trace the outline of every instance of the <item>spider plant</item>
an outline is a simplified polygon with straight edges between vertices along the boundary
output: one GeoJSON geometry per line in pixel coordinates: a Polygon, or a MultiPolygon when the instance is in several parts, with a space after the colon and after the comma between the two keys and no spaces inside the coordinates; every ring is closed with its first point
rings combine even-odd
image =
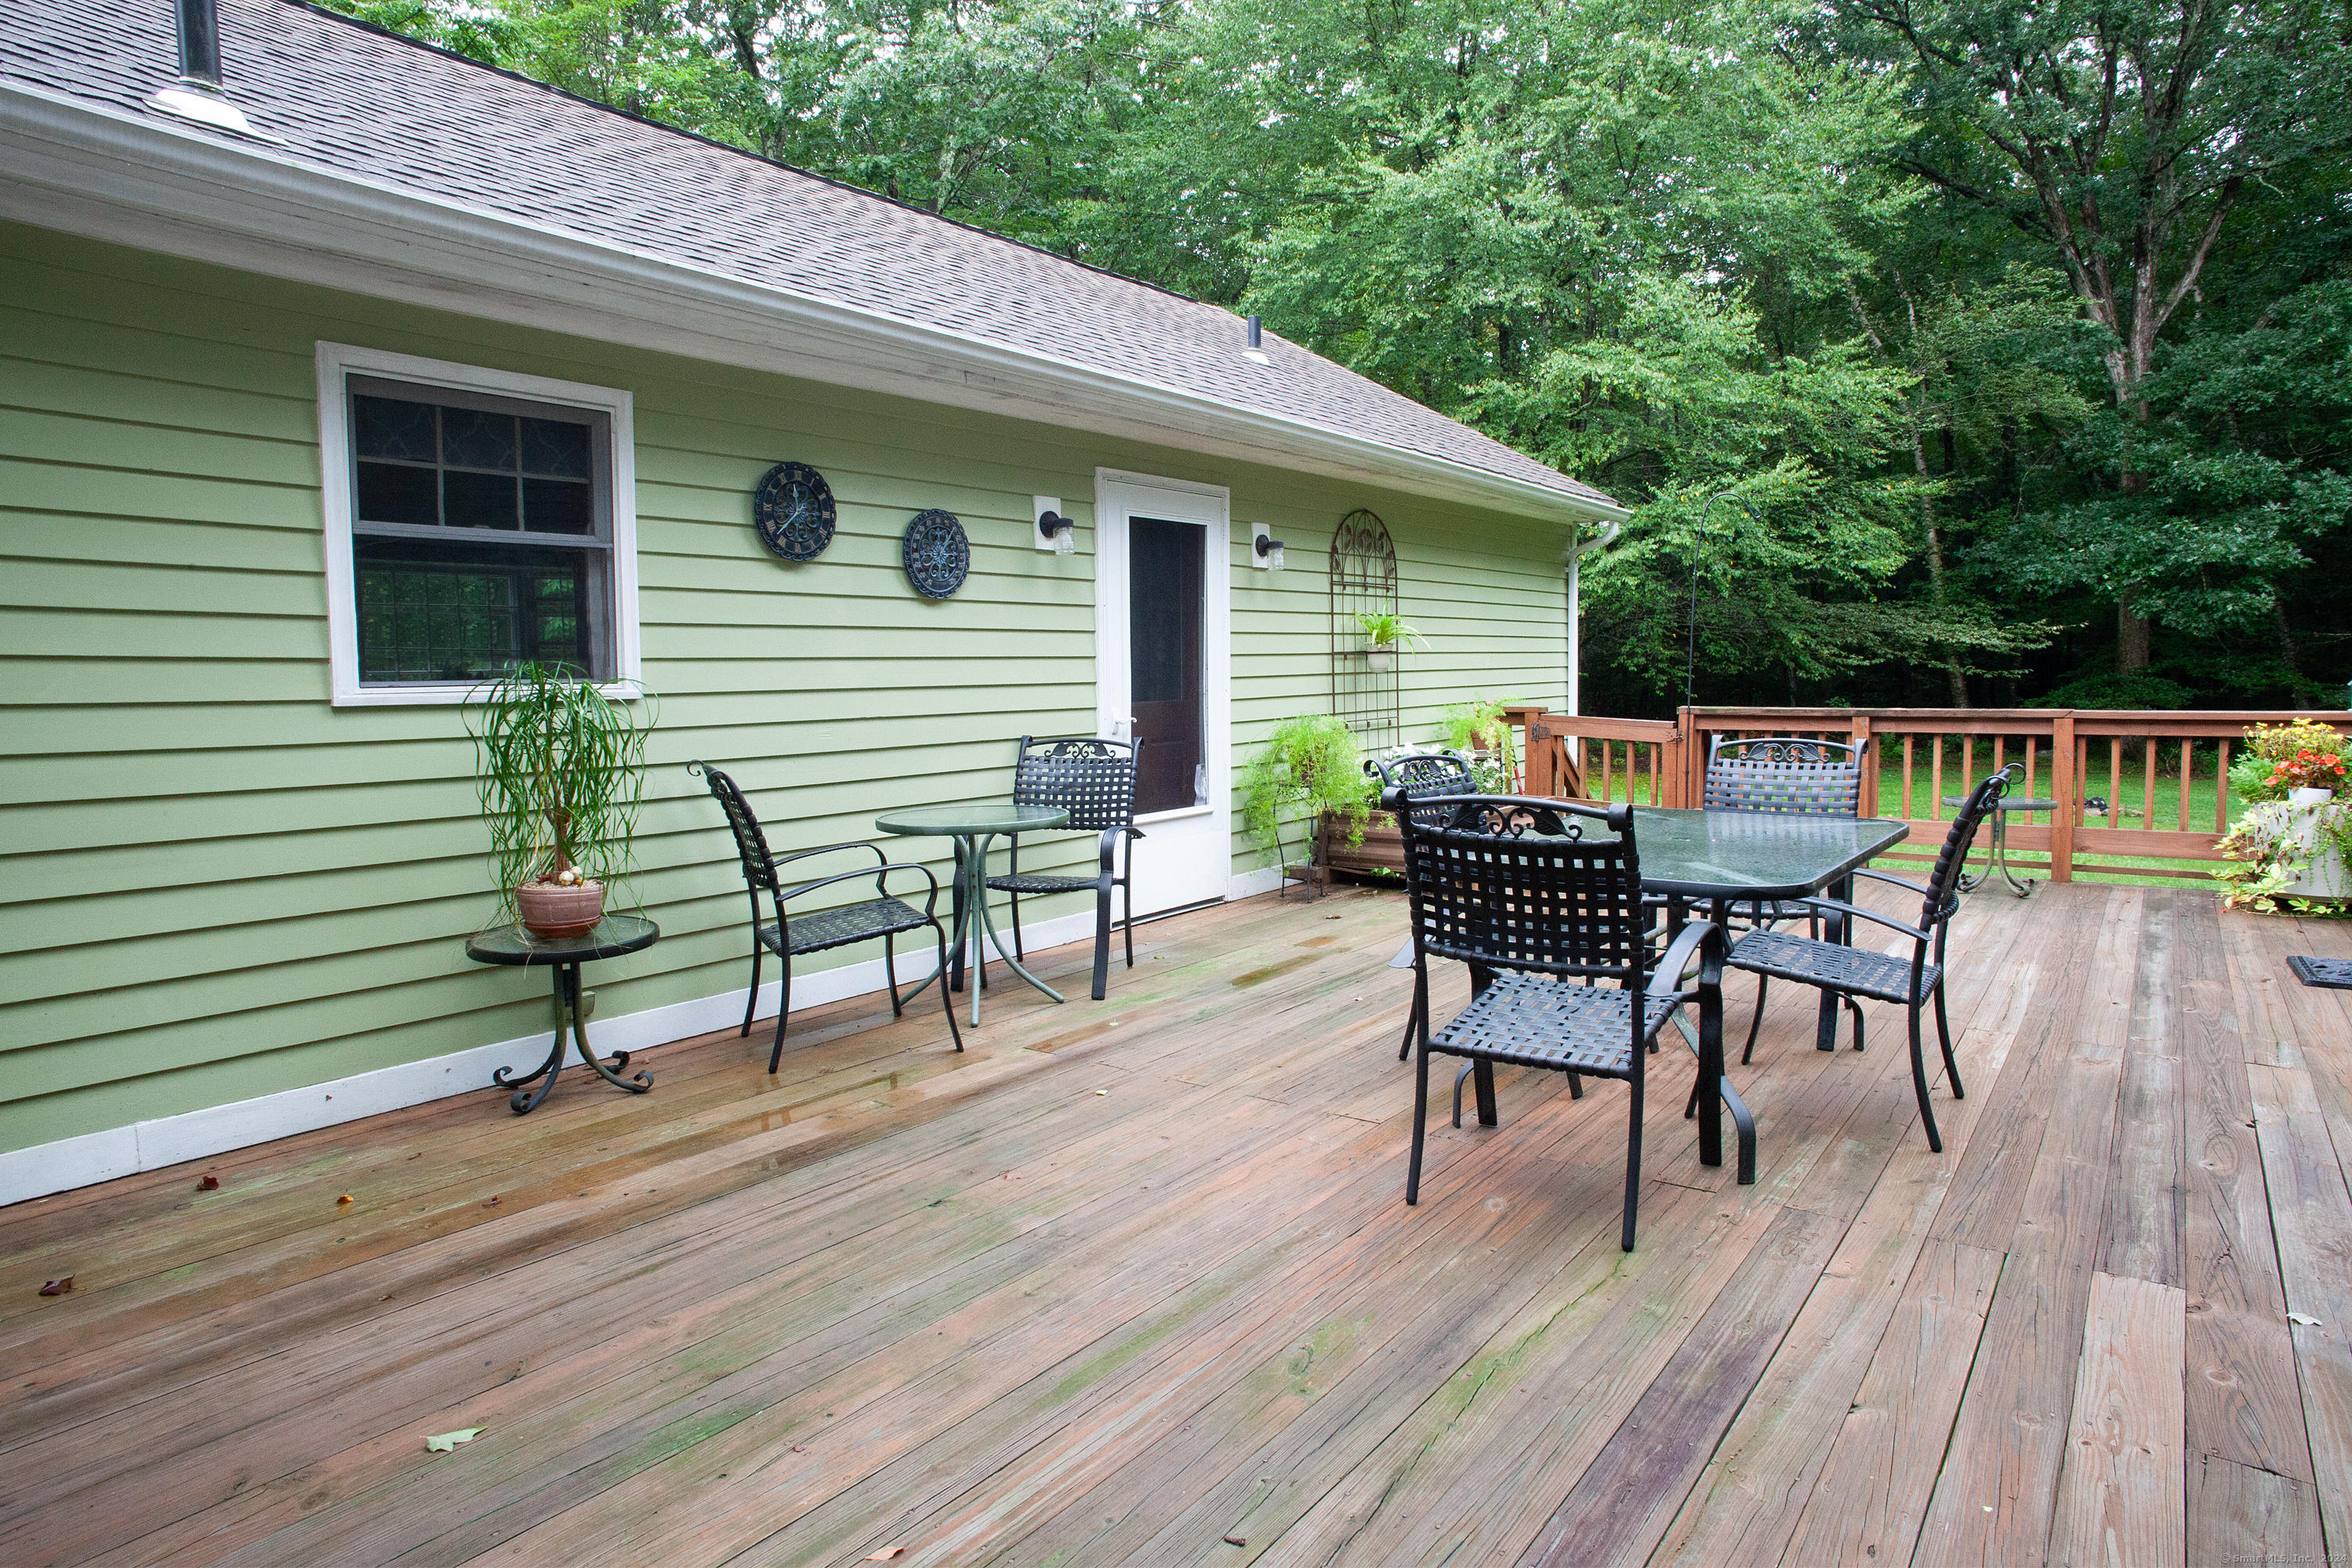
{"type": "Polygon", "coordinates": [[[1426,647],[1415,629],[1391,612],[1359,612],[1355,616],[1370,649],[1390,652],[1403,647],[1426,647]]]}
{"type": "Polygon", "coordinates": [[[477,753],[477,778],[482,812],[492,840],[491,857],[506,917],[515,914],[515,889],[526,882],[556,880],[567,870],[608,885],[634,870],[633,837],[644,787],[643,752],[653,720],[562,668],[522,662],[478,690],[466,710],[477,753]]]}

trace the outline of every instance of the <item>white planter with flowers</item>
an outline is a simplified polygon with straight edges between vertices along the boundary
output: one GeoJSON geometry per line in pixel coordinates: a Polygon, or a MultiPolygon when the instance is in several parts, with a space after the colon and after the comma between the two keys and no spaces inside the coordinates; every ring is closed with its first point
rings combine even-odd
{"type": "Polygon", "coordinates": [[[2347,851],[2352,851],[2352,805],[2344,738],[2329,726],[2310,721],[2287,725],[2256,726],[2247,732],[2248,749],[2229,773],[2231,795],[2249,803],[2219,846],[2227,861],[2214,874],[2229,887],[2228,902],[2234,907],[2276,910],[2280,900],[2342,900],[2352,897],[2352,877],[2347,870],[2347,851]]]}

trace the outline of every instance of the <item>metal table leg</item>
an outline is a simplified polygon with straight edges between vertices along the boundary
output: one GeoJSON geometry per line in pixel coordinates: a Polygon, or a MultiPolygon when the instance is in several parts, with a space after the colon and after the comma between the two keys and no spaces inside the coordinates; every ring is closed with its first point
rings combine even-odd
{"type": "Polygon", "coordinates": [[[557,964],[551,969],[557,1019],[550,1055],[538,1069],[520,1079],[509,1077],[513,1069],[502,1067],[492,1074],[495,1087],[514,1089],[509,1103],[514,1114],[526,1114],[536,1108],[551,1089],[563,1065],[567,1045],[575,1045],[583,1062],[611,1085],[635,1093],[648,1092],[654,1080],[642,1069],[627,1080],[616,1076],[626,1069],[631,1058],[628,1052],[617,1052],[610,1067],[598,1059],[589,1041],[580,1006],[581,970],[580,964],[557,964]],[[535,1081],[540,1085],[534,1093],[527,1087],[535,1081]]]}
{"type": "MultiPolygon", "coordinates": [[[[1816,1048],[1822,1051],[1833,1052],[1836,1047],[1839,1001],[1837,993],[1826,990],[1822,991],[1817,1019],[1816,1048]]],[[[1850,946],[1849,921],[1842,914],[1832,910],[1825,918],[1824,941],[1850,946]]],[[[1849,876],[1836,879],[1829,895],[1840,902],[1851,903],[1853,900],[1853,879],[1849,876]]]]}
{"type": "MultiPolygon", "coordinates": [[[[1025,969],[1016,957],[1007,952],[994,926],[986,901],[986,854],[994,834],[979,839],[973,859],[976,868],[973,879],[979,918],[975,939],[975,963],[984,972],[988,950],[993,948],[998,958],[1019,977],[1057,1003],[1066,1000],[1061,994],[1025,969]],[[984,932],[985,947],[981,940],[984,932]]],[[[978,1024],[976,994],[973,1024],[978,1024]]]]}

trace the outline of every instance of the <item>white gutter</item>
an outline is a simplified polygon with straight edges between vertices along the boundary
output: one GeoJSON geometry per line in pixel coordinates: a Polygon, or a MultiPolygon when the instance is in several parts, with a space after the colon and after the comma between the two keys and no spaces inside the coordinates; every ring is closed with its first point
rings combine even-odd
{"type": "Polygon", "coordinates": [[[232,140],[0,79],[0,216],[111,242],[329,288],[708,361],[1022,417],[1296,470],[1302,469],[1572,524],[1619,522],[1625,509],[1299,419],[1252,410],[1139,378],[767,285],[744,282],[627,247],[472,208],[401,187],[317,167],[262,142],[232,140]]]}

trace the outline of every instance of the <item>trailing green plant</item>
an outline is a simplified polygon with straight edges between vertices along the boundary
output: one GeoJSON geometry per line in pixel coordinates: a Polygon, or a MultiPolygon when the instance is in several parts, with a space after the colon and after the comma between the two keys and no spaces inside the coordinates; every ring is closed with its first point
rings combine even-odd
{"type": "Polygon", "coordinates": [[[491,837],[491,859],[504,918],[513,918],[515,888],[528,881],[555,879],[569,868],[608,886],[625,881],[634,870],[634,830],[643,795],[645,742],[654,721],[652,711],[608,697],[593,683],[561,668],[524,662],[472,694],[466,720],[476,746],[478,786],[483,816],[491,837]]]}
{"type": "Polygon", "coordinates": [[[1439,721],[1447,746],[1468,758],[1479,790],[1490,794],[1507,794],[1517,790],[1517,769],[1512,765],[1511,731],[1505,718],[1506,701],[1480,697],[1444,708],[1439,721]]]}
{"type": "Polygon", "coordinates": [[[1416,630],[1392,612],[1368,611],[1356,613],[1355,618],[1370,648],[1393,650],[1407,647],[1422,647],[1427,646],[1416,630]]]}
{"type": "Polygon", "coordinates": [[[1377,787],[1366,772],[1355,737],[1341,720],[1326,714],[1298,715],[1279,723],[1250,760],[1241,780],[1244,830],[1264,853],[1280,854],[1282,820],[1287,816],[1313,816],[1328,811],[1347,834],[1349,845],[1360,844],[1377,787]]]}

